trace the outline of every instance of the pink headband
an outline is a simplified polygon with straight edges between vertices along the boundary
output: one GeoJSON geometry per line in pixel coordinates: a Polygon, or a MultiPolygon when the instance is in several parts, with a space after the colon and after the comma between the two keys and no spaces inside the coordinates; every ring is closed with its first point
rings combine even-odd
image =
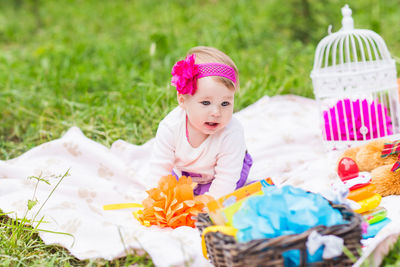
{"type": "Polygon", "coordinates": [[[236,75],[235,70],[231,67],[227,65],[219,63],[195,64],[195,55],[193,54],[187,56],[184,60],[178,61],[173,67],[171,73],[172,75],[171,84],[176,87],[176,90],[181,94],[189,94],[193,95],[197,89],[197,79],[209,76],[219,76],[224,77],[229,79],[236,85],[236,75]]]}

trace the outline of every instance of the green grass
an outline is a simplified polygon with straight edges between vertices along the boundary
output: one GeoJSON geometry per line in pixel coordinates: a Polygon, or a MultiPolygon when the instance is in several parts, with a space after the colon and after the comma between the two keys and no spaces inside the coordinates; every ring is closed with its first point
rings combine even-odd
{"type": "MultiPolygon", "coordinates": [[[[176,105],[175,92],[169,84],[171,66],[176,60],[181,59],[189,48],[198,45],[215,46],[230,55],[240,69],[241,90],[237,93],[235,111],[241,110],[265,95],[292,94],[313,97],[312,86],[309,76],[312,68],[315,48],[319,40],[326,35],[329,23],[334,26],[333,31],[340,29],[341,14],[340,9],[346,1],[332,0],[291,0],[247,1],[209,0],[205,1],[183,0],[168,1],[142,0],[131,1],[127,0],[102,1],[88,0],[14,0],[2,0],[0,4],[0,160],[10,159],[40,144],[58,138],[71,126],[79,126],[89,138],[108,146],[119,138],[135,144],[142,144],[154,136],[159,121],[176,105]],[[304,2],[310,3],[309,9],[305,8],[304,2]],[[155,53],[150,53],[151,47],[155,47],[155,53]]],[[[35,234],[33,239],[26,240],[22,238],[19,244],[13,248],[0,246],[0,266],[12,261],[19,265],[122,265],[137,261],[140,266],[150,264],[147,256],[139,257],[132,254],[126,258],[112,262],[98,261],[79,261],[60,248],[44,245],[35,234]]],[[[400,29],[397,25],[400,8],[396,0],[359,0],[350,2],[356,27],[375,30],[384,38],[393,56],[400,58],[400,29]]],[[[13,228],[0,226],[1,242],[7,239],[13,228]]],[[[3,216],[1,222],[12,226],[12,221],[3,216]]]]}
{"type": "Polygon", "coordinates": [[[382,263],[382,266],[390,267],[394,267],[399,266],[400,262],[400,241],[397,241],[394,245],[391,251],[384,259],[382,263]]]}

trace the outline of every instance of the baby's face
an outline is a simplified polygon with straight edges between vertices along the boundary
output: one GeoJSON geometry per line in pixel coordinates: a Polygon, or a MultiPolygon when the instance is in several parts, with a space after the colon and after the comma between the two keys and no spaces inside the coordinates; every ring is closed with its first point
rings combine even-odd
{"type": "Polygon", "coordinates": [[[208,135],[213,134],[224,128],[228,124],[232,117],[234,105],[234,90],[227,87],[222,83],[216,81],[211,77],[205,77],[198,80],[197,89],[196,93],[192,96],[185,96],[182,106],[186,111],[189,122],[193,128],[203,134],[208,135]]]}

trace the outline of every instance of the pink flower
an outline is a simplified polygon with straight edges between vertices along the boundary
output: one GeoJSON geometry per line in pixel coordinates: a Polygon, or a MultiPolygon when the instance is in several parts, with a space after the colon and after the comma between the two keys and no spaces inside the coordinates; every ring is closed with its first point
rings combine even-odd
{"type": "Polygon", "coordinates": [[[392,134],[393,132],[391,119],[388,113],[388,111],[384,104],[373,101],[370,104],[366,99],[362,100],[351,101],[350,99],[344,99],[337,102],[335,106],[323,112],[325,131],[327,140],[363,140],[363,131],[365,131],[365,139],[367,140],[392,134]]]}
{"type": "Polygon", "coordinates": [[[176,90],[181,94],[188,94],[192,95],[196,92],[197,88],[197,77],[199,72],[198,65],[194,63],[195,61],[195,55],[193,54],[188,56],[183,60],[177,62],[173,67],[171,73],[172,75],[171,84],[176,87],[176,90]]]}

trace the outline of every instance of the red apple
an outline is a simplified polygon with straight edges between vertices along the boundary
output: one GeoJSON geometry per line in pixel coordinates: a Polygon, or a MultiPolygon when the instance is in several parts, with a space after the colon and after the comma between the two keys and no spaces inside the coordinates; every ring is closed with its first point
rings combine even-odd
{"type": "Polygon", "coordinates": [[[338,174],[342,181],[348,180],[358,176],[359,174],[359,169],[355,161],[352,159],[348,157],[344,157],[339,161],[337,170],[338,174]]]}

